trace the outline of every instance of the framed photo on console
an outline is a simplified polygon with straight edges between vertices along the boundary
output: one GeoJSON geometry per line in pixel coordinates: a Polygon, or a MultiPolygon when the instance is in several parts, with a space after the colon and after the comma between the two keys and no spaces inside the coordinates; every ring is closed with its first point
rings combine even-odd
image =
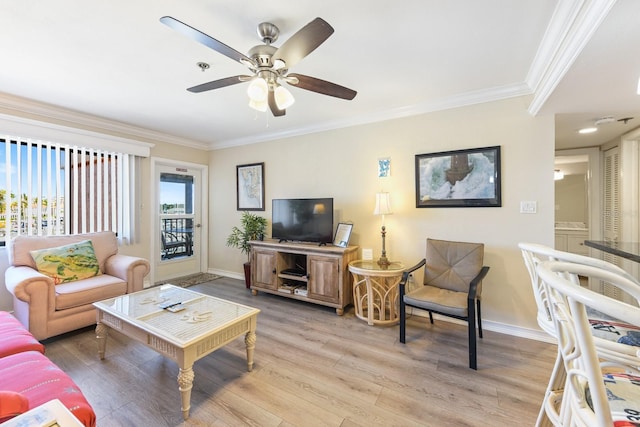
{"type": "Polygon", "coordinates": [[[488,147],[415,155],[415,176],[416,208],[435,207],[501,207],[501,173],[500,146],[488,147]]]}
{"type": "Polygon", "coordinates": [[[345,248],[348,247],[349,242],[353,226],[353,224],[345,223],[339,223],[336,229],[333,245],[336,246],[345,248]]]}
{"type": "Polygon", "coordinates": [[[255,163],[236,166],[237,172],[237,210],[256,211],[265,211],[264,199],[265,197],[264,182],[264,163],[255,163]]]}

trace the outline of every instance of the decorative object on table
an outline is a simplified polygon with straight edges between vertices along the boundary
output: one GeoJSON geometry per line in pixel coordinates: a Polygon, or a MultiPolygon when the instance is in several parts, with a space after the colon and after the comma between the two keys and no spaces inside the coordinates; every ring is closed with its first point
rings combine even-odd
{"type": "Polygon", "coordinates": [[[247,254],[247,261],[244,265],[245,281],[246,288],[250,288],[250,262],[249,258],[251,249],[249,241],[254,240],[263,240],[267,225],[267,219],[258,215],[245,211],[242,215],[240,227],[234,226],[231,233],[227,238],[226,245],[240,249],[242,253],[247,254]]]}
{"type": "Polygon", "coordinates": [[[260,163],[237,165],[237,210],[254,211],[265,211],[264,200],[265,196],[264,181],[264,162],[260,163]]]}
{"type": "Polygon", "coordinates": [[[381,178],[389,177],[390,175],[390,167],[391,159],[387,157],[388,158],[382,158],[378,159],[378,177],[381,178]]]}
{"type": "Polygon", "coordinates": [[[405,344],[406,318],[406,307],[428,311],[430,320],[433,325],[433,313],[466,321],[468,325],[469,355],[469,368],[477,370],[476,341],[476,322],[479,336],[482,339],[481,306],[482,281],[489,270],[489,266],[483,266],[484,250],[484,244],[480,243],[459,242],[431,239],[427,238],[426,257],[417,264],[405,271],[399,285],[400,323],[400,342],[405,344]],[[423,286],[411,291],[406,291],[405,287],[411,274],[424,266],[423,286]]]}
{"type": "Polygon", "coordinates": [[[382,249],[381,256],[378,261],[378,264],[382,266],[385,265],[389,265],[390,263],[386,256],[385,240],[386,238],[386,229],[384,221],[384,216],[392,213],[390,201],[390,195],[388,192],[376,193],[376,203],[374,211],[374,215],[382,215],[382,224],[381,228],[382,244],[382,249]]]}
{"type": "Polygon", "coordinates": [[[415,155],[415,172],[416,208],[431,207],[501,207],[501,202],[500,146],[415,155]]]}
{"type": "Polygon", "coordinates": [[[353,224],[345,223],[339,223],[337,227],[333,243],[336,246],[342,247],[346,248],[348,246],[351,234],[353,228],[353,224]]]}

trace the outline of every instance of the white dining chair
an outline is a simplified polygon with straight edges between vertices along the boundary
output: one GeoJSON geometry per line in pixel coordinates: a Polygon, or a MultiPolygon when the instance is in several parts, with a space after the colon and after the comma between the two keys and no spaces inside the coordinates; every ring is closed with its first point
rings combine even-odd
{"type": "MultiPolygon", "coordinates": [[[[566,375],[566,379],[562,396],[562,409],[558,418],[552,420],[555,426],[583,426],[587,427],[637,426],[640,421],[640,373],[637,362],[626,364],[623,357],[603,362],[597,339],[593,335],[587,307],[632,325],[640,326],[640,308],[595,292],[584,287],[575,285],[580,276],[602,280],[622,288],[629,286],[628,279],[616,273],[597,267],[570,262],[544,261],[536,266],[537,275],[546,290],[547,298],[566,375]]],[[[556,403],[548,398],[545,402],[549,412],[554,412],[556,403]]]]}
{"type": "MultiPolygon", "coordinates": [[[[542,330],[557,339],[549,304],[546,290],[537,273],[537,266],[542,262],[550,260],[557,260],[595,267],[615,274],[624,279],[618,282],[619,288],[640,302],[640,282],[621,268],[608,262],[598,259],[557,250],[541,244],[523,242],[518,244],[524,259],[525,265],[529,273],[537,307],[537,321],[542,330]]],[[[562,360],[561,349],[558,347],[558,352],[545,394],[544,402],[554,402],[553,406],[543,403],[535,426],[548,426],[560,419],[562,396],[566,378],[566,374],[562,360]]],[[[599,355],[604,361],[612,360],[627,364],[635,364],[640,365],[640,349],[603,338],[597,336],[595,340],[599,355]]],[[[576,286],[580,286],[578,276],[570,278],[576,286]]]]}

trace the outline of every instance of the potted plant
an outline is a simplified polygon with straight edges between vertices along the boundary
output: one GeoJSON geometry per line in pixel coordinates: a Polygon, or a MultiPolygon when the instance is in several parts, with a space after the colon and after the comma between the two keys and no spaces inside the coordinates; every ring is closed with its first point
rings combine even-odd
{"type": "Polygon", "coordinates": [[[244,265],[245,279],[246,288],[250,287],[250,249],[249,241],[254,240],[262,240],[266,231],[267,223],[267,219],[244,210],[242,215],[240,227],[234,226],[231,233],[227,238],[226,245],[231,247],[235,247],[239,249],[247,255],[247,261],[244,265]]]}

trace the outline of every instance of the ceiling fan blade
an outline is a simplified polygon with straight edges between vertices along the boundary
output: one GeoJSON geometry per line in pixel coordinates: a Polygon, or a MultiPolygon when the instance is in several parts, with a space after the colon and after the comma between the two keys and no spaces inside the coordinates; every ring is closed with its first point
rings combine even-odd
{"type": "Polygon", "coordinates": [[[320,18],[316,18],[298,31],[285,42],[280,47],[273,56],[274,60],[281,60],[285,62],[287,69],[293,66],[323,43],[334,31],[334,30],[327,22],[320,18]]]}
{"type": "Polygon", "coordinates": [[[275,96],[274,91],[270,90],[268,93],[268,104],[270,109],[272,113],[275,117],[283,116],[286,114],[286,110],[284,109],[281,110],[279,109],[275,100],[275,96]]]}
{"type": "Polygon", "coordinates": [[[228,57],[245,65],[252,64],[255,66],[254,62],[250,58],[230,47],[206,34],[170,16],[165,16],[160,18],[160,22],[196,41],[228,57]]]}
{"type": "Polygon", "coordinates": [[[323,80],[313,77],[297,74],[288,74],[285,80],[288,83],[296,87],[326,95],[348,100],[352,100],[356,96],[357,92],[351,89],[323,80]]]}
{"type": "Polygon", "coordinates": [[[236,84],[247,81],[252,77],[250,76],[238,75],[208,82],[192,87],[188,88],[187,90],[193,93],[198,93],[228,86],[236,84]]]}

